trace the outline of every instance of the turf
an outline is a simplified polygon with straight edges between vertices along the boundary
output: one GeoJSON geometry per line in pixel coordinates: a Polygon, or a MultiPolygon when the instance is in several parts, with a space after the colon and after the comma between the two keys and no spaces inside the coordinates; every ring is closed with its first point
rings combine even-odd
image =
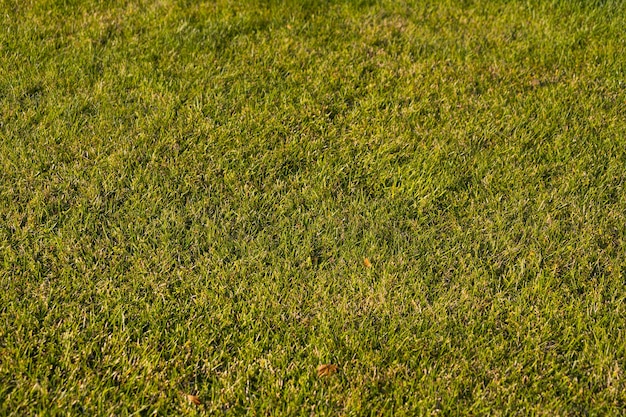
{"type": "Polygon", "coordinates": [[[619,415],[626,412],[626,39],[626,1],[386,1],[0,0],[0,415],[619,415]],[[322,364],[338,365],[336,374],[318,376],[315,369],[322,364]],[[186,395],[196,395],[202,404],[194,405],[186,395]]]}

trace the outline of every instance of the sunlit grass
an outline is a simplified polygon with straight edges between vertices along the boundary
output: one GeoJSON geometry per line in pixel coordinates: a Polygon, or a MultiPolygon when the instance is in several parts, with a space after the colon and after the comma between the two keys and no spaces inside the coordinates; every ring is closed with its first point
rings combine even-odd
{"type": "Polygon", "coordinates": [[[420,1],[86,1],[0,0],[0,415],[246,414],[265,415],[535,415],[620,415],[626,410],[625,354],[626,182],[626,6],[624,2],[420,1]],[[319,377],[316,369],[322,364],[338,365],[338,372],[319,377]],[[196,395],[203,404],[195,406],[186,395],[196,395]]]}

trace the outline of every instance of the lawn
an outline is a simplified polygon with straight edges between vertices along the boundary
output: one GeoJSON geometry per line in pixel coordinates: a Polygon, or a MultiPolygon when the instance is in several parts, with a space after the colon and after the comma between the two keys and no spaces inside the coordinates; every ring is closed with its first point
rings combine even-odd
{"type": "Polygon", "coordinates": [[[626,407],[626,1],[221,0],[0,0],[0,415],[534,415],[624,415],[626,407]]]}

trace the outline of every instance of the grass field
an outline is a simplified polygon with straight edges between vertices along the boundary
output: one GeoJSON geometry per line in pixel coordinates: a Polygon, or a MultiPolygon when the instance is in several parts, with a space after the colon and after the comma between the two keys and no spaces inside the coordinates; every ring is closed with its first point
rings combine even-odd
{"type": "Polygon", "coordinates": [[[0,415],[522,415],[624,415],[626,407],[626,1],[402,1],[0,0],[0,415]],[[335,374],[318,376],[316,369],[323,364],[338,365],[335,374]]]}

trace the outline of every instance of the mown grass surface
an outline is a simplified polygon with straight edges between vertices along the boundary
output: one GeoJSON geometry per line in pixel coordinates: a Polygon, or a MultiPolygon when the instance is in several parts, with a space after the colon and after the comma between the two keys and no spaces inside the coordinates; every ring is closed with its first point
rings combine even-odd
{"type": "Polygon", "coordinates": [[[375,415],[386,414],[503,415],[617,415],[626,412],[626,260],[626,35],[625,2],[454,1],[162,1],[0,0],[0,415],[252,414],[259,415],[375,415]],[[339,373],[319,379],[314,369],[325,362],[339,365],[339,373]],[[183,394],[197,394],[204,405],[194,407],[183,394]]]}

